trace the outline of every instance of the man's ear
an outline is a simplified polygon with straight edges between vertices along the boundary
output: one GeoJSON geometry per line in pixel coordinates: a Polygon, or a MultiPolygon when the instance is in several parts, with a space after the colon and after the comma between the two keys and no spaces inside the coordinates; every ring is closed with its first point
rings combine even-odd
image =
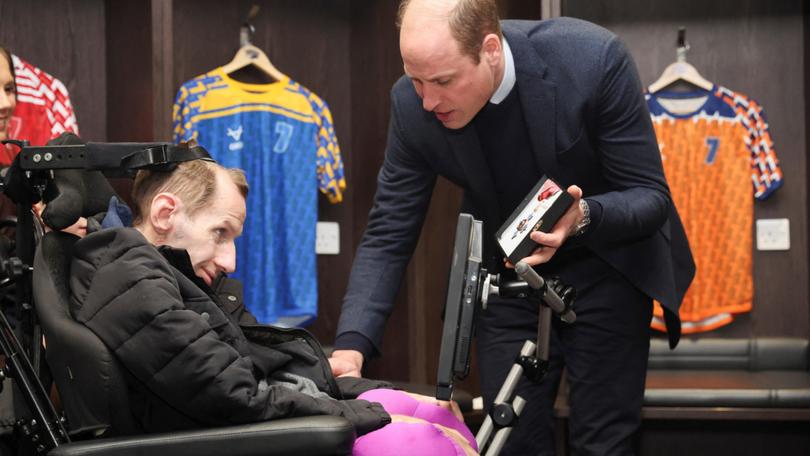
{"type": "Polygon", "coordinates": [[[483,40],[481,49],[482,57],[490,66],[494,66],[498,65],[503,55],[503,51],[501,41],[497,34],[491,33],[485,36],[483,40]]]}
{"type": "Polygon", "coordinates": [[[165,192],[157,195],[153,198],[150,208],[149,219],[152,228],[158,236],[165,236],[170,233],[175,229],[177,221],[177,217],[182,209],[182,202],[172,193],[165,192]]]}

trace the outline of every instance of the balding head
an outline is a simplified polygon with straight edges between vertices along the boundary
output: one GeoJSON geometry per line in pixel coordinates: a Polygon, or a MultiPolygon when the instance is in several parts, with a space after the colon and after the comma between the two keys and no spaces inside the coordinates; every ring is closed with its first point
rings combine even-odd
{"type": "Polygon", "coordinates": [[[216,163],[205,160],[194,160],[180,163],[171,172],[161,171],[140,170],[137,174],[134,181],[131,195],[134,203],[133,212],[133,224],[137,226],[144,222],[144,218],[148,216],[154,197],[160,193],[167,192],[175,194],[184,201],[188,211],[191,216],[208,205],[216,190],[218,173],[225,173],[237,187],[243,198],[247,197],[248,187],[243,170],[226,168],[216,163]]]}
{"type": "Polygon", "coordinates": [[[411,36],[434,32],[443,33],[445,28],[457,43],[461,52],[471,58],[477,64],[480,59],[480,53],[484,39],[489,34],[494,34],[501,38],[501,32],[496,2],[492,0],[403,0],[400,4],[396,23],[401,31],[400,39],[402,44],[403,33],[411,36]]]}

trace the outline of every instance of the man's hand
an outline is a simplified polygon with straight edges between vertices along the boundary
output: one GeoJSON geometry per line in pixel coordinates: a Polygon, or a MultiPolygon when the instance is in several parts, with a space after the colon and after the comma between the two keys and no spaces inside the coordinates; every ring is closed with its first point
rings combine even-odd
{"type": "MultiPolygon", "coordinates": [[[[575,185],[568,187],[567,192],[574,198],[574,202],[558,221],[554,226],[551,232],[545,233],[538,230],[532,232],[530,236],[532,240],[540,245],[533,251],[531,255],[521,260],[531,266],[542,264],[548,262],[569,236],[573,234],[576,228],[585,216],[580,206],[579,202],[582,197],[582,189],[575,185]]],[[[505,259],[506,266],[510,268],[514,268],[513,264],[505,259]]]]}
{"type": "Polygon", "coordinates": [[[334,377],[341,377],[345,376],[352,377],[361,377],[361,371],[364,360],[362,353],[355,350],[334,350],[329,360],[334,377]]]}

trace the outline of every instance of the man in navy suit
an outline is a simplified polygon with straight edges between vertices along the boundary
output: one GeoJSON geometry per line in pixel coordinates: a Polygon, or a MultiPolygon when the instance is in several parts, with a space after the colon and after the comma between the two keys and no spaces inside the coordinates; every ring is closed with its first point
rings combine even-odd
{"type": "MultiPolygon", "coordinates": [[[[575,454],[630,454],[640,418],[648,353],[653,299],[664,304],[671,346],[677,343],[680,333],[677,308],[694,274],[694,263],[663,173],[661,159],[635,66],[627,50],[615,35],[593,24],[573,19],[539,21],[499,21],[494,0],[410,0],[400,5],[400,48],[406,74],[391,89],[392,106],[386,153],[368,226],[356,256],[340,320],[331,367],[337,375],[359,375],[364,360],[378,353],[384,324],[417,241],[437,175],[443,176],[466,190],[462,210],[485,222],[485,261],[490,272],[511,272],[496,247],[493,234],[544,174],[565,186],[575,201],[550,233],[533,232],[532,239],[542,245],[524,260],[545,275],[556,275],[578,291],[574,308],[579,319],[571,326],[556,320],[552,328],[550,371],[539,385],[524,380],[516,391],[529,402],[503,454],[553,454],[552,409],[563,366],[567,369],[570,388],[570,444],[575,454]]],[[[537,307],[522,299],[499,299],[484,311],[478,322],[478,352],[484,401],[490,405],[524,340],[536,338],[537,307]]]]}

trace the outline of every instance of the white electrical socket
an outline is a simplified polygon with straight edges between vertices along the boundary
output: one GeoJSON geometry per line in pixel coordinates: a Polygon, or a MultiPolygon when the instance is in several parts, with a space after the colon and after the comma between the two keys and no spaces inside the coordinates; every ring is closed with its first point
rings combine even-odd
{"type": "Polygon", "coordinates": [[[790,250],[790,234],[789,219],[785,218],[779,219],[756,219],[756,230],[757,250],[763,251],[786,250],[790,250]]]}
{"type": "Polygon", "coordinates": [[[316,254],[336,255],[340,253],[340,235],[339,224],[336,222],[317,222],[316,229],[316,244],[315,248],[316,254]]]}

